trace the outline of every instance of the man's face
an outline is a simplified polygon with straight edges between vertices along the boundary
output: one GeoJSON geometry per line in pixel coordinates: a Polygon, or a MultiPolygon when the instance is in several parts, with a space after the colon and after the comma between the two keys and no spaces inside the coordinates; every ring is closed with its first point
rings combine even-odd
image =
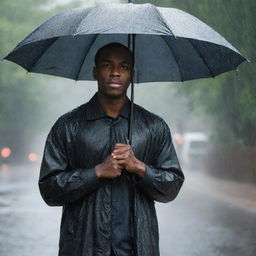
{"type": "Polygon", "coordinates": [[[103,95],[108,98],[116,99],[117,98],[124,97],[131,82],[133,72],[132,69],[132,59],[131,55],[127,49],[120,47],[111,47],[102,50],[97,61],[96,66],[93,71],[94,79],[98,80],[98,91],[99,95],[103,95]]]}

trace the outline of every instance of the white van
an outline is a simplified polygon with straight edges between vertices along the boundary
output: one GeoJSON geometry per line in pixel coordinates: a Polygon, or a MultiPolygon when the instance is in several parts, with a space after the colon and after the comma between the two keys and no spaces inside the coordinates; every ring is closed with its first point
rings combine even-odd
{"type": "Polygon", "coordinates": [[[182,166],[190,168],[195,167],[202,167],[203,164],[207,153],[207,148],[209,144],[209,140],[207,135],[201,132],[188,132],[190,133],[185,133],[179,137],[176,134],[174,138],[177,144],[177,140],[179,145],[177,145],[178,149],[178,153],[180,158],[180,161],[182,166]]]}

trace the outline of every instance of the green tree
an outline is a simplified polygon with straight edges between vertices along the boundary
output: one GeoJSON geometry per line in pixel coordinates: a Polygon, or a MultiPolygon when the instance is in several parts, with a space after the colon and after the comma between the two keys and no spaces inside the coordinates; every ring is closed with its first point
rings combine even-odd
{"type": "MultiPolygon", "coordinates": [[[[37,122],[37,118],[40,95],[39,79],[33,76],[27,76],[23,69],[9,62],[5,61],[1,62],[0,75],[0,146],[6,144],[10,146],[15,145],[16,147],[21,149],[26,141],[34,132],[37,122]]],[[[41,7],[49,1],[47,0],[18,0],[14,1],[2,0],[0,4],[0,31],[1,35],[0,40],[0,55],[2,59],[19,41],[20,41],[30,32],[45,19],[47,12],[41,7]]]]}

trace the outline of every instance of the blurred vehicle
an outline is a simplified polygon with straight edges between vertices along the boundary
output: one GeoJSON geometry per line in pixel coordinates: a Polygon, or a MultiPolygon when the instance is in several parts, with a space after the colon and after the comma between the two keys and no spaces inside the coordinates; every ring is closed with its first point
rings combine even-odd
{"type": "Polygon", "coordinates": [[[186,168],[199,168],[204,167],[204,164],[209,144],[209,140],[208,136],[204,133],[200,132],[189,132],[187,133],[182,134],[184,135],[179,134],[175,134],[174,137],[174,141],[177,152],[178,155],[182,166],[186,168]]]}
{"type": "Polygon", "coordinates": [[[29,148],[22,151],[22,152],[16,148],[5,146],[0,146],[0,164],[5,164],[24,163],[40,163],[41,159],[41,154],[37,152],[39,151],[37,150],[29,150],[29,148]]]}
{"type": "Polygon", "coordinates": [[[0,146],[0,163],[9,163],[12,159],[12,151],[10,147],[6,146],[0,146]]]}

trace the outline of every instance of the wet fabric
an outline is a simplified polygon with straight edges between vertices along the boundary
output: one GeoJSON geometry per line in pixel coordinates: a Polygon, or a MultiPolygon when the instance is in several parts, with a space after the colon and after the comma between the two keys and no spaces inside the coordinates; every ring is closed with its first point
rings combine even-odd
{"type": "MultiPolygon", "coordinates": [[[[94,167],[105,159],[111,152],[110,139],[110,129],[112,118],[108,121],[104,118],[106,114],[98,107],[94,107],[97,102],[94,97],[91,101],[66,114],[59,118],[52,128],[47,138],[40,174],[39,183],[40,192],[47,204],[54,206],[63,206],[63,212],[61,224],[59,256],[105,256],[111,254],[111,229],[112,207],[112,180],[106,179],[97,179],[94,167]]],[[[173,200],[177,195],[183,183],[184,178],[173,146],[168,126],[161,118],[134,104],[134,121],[132,146],[135,156],[146,164],[146,175],[142,178],[135,176],[133,184],[134,192],[134,199],[132,207],[132,225],[135,256],[159,256],[158,229],[154,201],[165,202],[173,200]]],[[[127,102],[121,112],[120,116],[125,117],[116,131],[121,142],[126,142],[130,102],[127,98],[127,102]]]]}
{"type": "Polygon", "coordinates": [[[123,172],[121,176],[113,180],[111,186],[112,187],[111,194],[112,199],[111,210],[111,246],[116,255],[121,256],[133,256],[134,247],[133,228],[132,230],[133,220],[132,216],[133,208],[133,203],[134,199],[133,186],[131,183],[130,179],[127,179],[127,173],[123,172]]]}
{"type": "Polygon", "coordinates": [[[65,11],[49,19],[21,42],[5,59],[15,62],[30,72],[42,73],[70,78],[76,80],[93,80],[92,72],[95,54],[102,46],[112,42],[118,42],[128,47],[128,35],[135,34],[135,74],[134,83],[165,81],[182,81],[200,78],[213,77],[221,73],[236,69],[239,64],[246,60],[228,41],[210,27],[195,17],[179,9],[158,7],[151,4],[108,4],[87,8],[78,8],[65,11]]]}
{"type": "MultiPolygon", "coordinates": [[[[121,176],[112,180],[111,185],[111,247],[115,254],[119,256],[132,256],[134,251],[133,244],[132,218],[133,204],[134,189],[130,179],[127,178],[127,173],[123,171],[121,176]]],[[[114,119],[107,116],[103,117],[107,124],[110,119],[110,137],[109,139],[111,152],[117,142],[123,143],[127,143],[123,140],[123,136],[121,137],[123,126],[123,122],[127,122],[127,116],[121,114],[119,117],[114,119]]],[[[99,108],[98,102],[93,102],[94,108],[99,108]]],[[[129,106],[128,99],[124,108],[129,106]]],[[[97,99],[94,98],[92,101],[97,99]]]]}

